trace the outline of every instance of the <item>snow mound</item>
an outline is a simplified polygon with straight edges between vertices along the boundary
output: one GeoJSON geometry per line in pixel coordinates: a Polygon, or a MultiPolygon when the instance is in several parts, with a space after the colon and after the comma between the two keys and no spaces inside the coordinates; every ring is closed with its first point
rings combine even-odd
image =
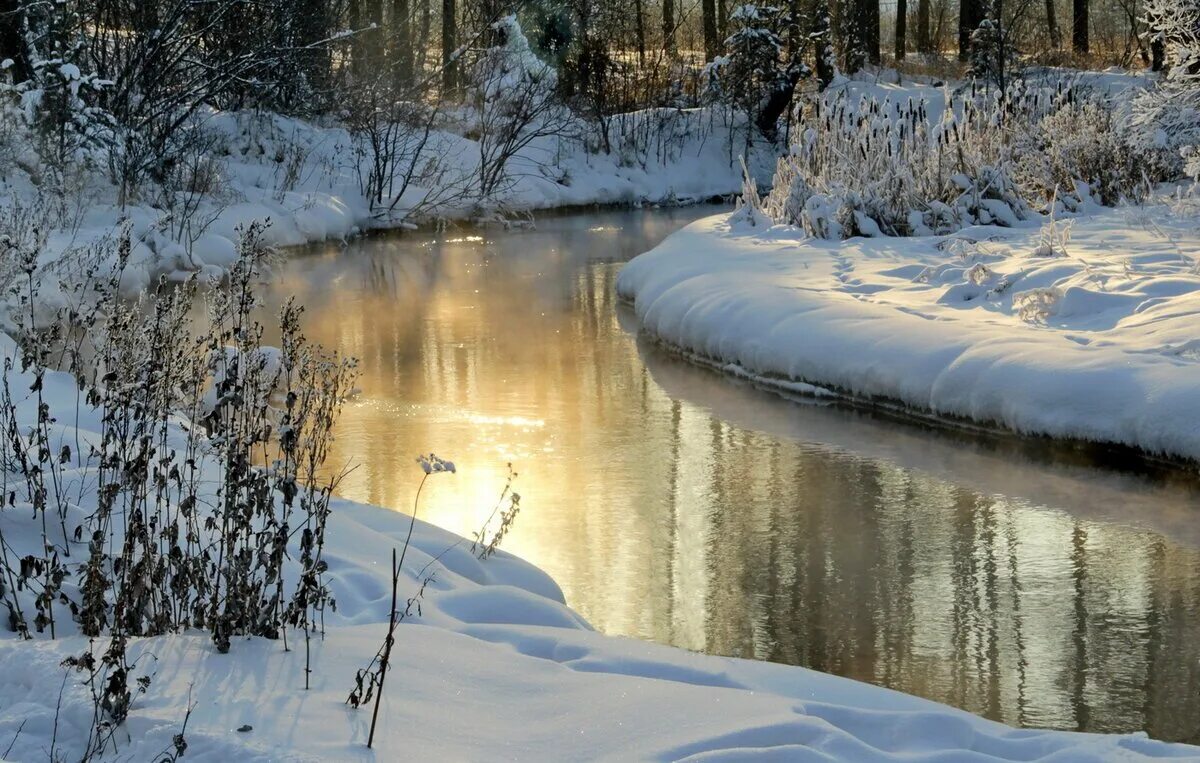
{"type": "Polygon", "coordinates": [[[718,216],[696,223],[627,265],[616,285],[621,298],[633,301],[645,331],[673,346],[770,383],[810,383],[862,400],[898,403],[913,410],[997,426],[1022,433],[1126,445],[1173,457],[1200,459],[1200,362],[1193,333],[1200,314],[1200,229],[1193,218],[1164,205],[1134,210],[1111,210],[1076,220],[1069,234],[1051,229],[975,227],[946,238],[852,240],[840,243],[806,239],[796,228],[747,229],[718,216]]]}

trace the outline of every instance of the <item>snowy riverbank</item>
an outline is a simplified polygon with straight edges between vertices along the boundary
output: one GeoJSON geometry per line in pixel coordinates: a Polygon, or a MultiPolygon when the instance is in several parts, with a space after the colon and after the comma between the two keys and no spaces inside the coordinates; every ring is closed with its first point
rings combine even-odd
{"type": "Polygon", "coordinates": [[[1064,223],[1007,228],[979,226],[941,237],[853,239],[843,242],[814,240],[787,226],[757,227],[723,216],[698,222],[629,264],[619,276],[618,292],[633,303],[645,330],[659,339],[726,370],[798,392],[841,395],[1032,434],[1126,445],[1173,457],[1200,458],[1200,342],[1194,329],[1200,312],[1198,201],[1188,199],[1092,212],[1064,223]]]}
{"type": "MultiPolygon", "coordinates": [[[[560,590],[544,573],[502,552],[481,562],[463,539],[418,521],[399,586],[402,599],[413,595],[432,572],[417,615],[400,626],[373,753],[365,748],[370,709],[352,710],[344,704],[358,670],[366,666],[383,641],[391,602],[390,553],[404,543],[409,517],[382,509],[335,500],[326,535],[324,557],[336,610],[325,613],[327,635],[314,641],[312,689],[305,691],[303,635],[292,629],[289,652],[279,640],[234,638],[229,654],[220,654],[205,633],[131,639],[127,659],[151,680],[145,693],[135,697],[127,721],[116,733],[117,759],[161,759],[186,719],[187,760],[379,760],[401,755],[463,759],[743,759],[753,757],[793,760],[1017,760],[1102,761],[1150,758],[1200,759],[1197,748],[1154,742],[1140,735],[1104,736],[1015,729],[924,700],[799,668],[708,656],[596,633],[562,602],[560,590]]],[[[60,606],[57,641],[38,633],[31,642],[0,635],[0,758],[13,761],[79,759],[93,721],[93,703],[82,674],[59,665],[89,648],[60,606]]],[[[61,443],[96,442],[97,412],[85,406],[75,414],[75,381],[63,373],[48,373],[41,391],[61,422],[52,435],[61,443]]],[[[44,531],[24,503],[0,508],[0,525],[11,554],[32,553],[44,531]]],[[[72,525],[94,505],[94,472],[68,456],[58,475],[75,500],[72,525]]],[[[22,427],[36,418],[32,399],[17,406],[22,427]]],[[[472,479],[461,474],[435,474],[426,489],[437,490],[442,480],[472,479]]],[[[13,377],[14,390],[28,389],[28,379],[13,377]]]]}
{"type": "MultiPolygon", "coordinates": [[[[458,220],[510,220],[538,210],[589,205],[692,203],[737,192],[742,170],[729,142],[743,143],[742,132],[731,131],[721,113],[706,109],[659,109],[615,116],[610,127],[611,151],[598,150],[569,135],[535,138],[510,159],[498,198],[479,199],[471,189],[479,170],[480,144],[463,134],[463,126],[451,118],[431,133],[420,150],[420,163],[437,163],[432,186],[426,179],[398,182],[395,199],[374,205],[364,192],[372,161],[358,139],[342,126],[325,126],[269,113],[213,112],[204,118],[207,151],[188,172],[195,176],[187,189],[168,192],[156,185],[122,208],[117,205],[118,191],[98,169],[82,167],[64,196],[47,197],[38,187],[38,158],[32,154],[0,186],[0,196],[19,209],[40,209],[50,228],[44,259],[111,237],[120,220],[129,223],[134,245],[125,285],[132,294],[162,274],[179,280],[192,272],[220,273],[235,260],[238,227],[267,221],[266,242],[281,247],[341,239],[363,232],[458,220]]],[[[768,178],[773,154],[755,163],[768,178]]]]}

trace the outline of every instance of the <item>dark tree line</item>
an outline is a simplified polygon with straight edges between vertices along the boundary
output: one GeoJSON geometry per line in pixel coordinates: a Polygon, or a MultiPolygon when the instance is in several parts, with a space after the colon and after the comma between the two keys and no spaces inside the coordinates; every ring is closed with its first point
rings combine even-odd
{"type": "MultiPolygon", "coordinates": [[[[762,59],[732,67],[757,84],[743,96],[755,99],[754,113],[768,134],[772,115],[786,113],[796,85],[813,74],[820,87],[831,81],[837,68],[846,73],[884,63],[885,35],[890,35],[889,57],[902,62],[913,52],[926,61],[952,56],[969,63],[977,31],[985,23],[1004,44],[1031,54],[1061,46],[1058,0],[901,0],[883,9],[879,0],[774,0],[753,5],[759,11],[748,14],[740,0],[56,0],[0,0],[0,57],[7,60],[11,88],[51,94],[40,101],[56,111],[45,120],[62,152],[89,138],[82,122],[98,119],[124,138],[114,175],[134,179],[169,172],[170,145],[198,108],[263,109],[302,116],[343,116],[397,102],[461,102],[474,61],[499,40],[494,24],[503,16],[515,13],[536,54],[557,70],[562,100],[579,113],[597,118],[648,107],[701,105],[711,93],[705,64],[752,52],[762,59]],[[750,32],[778,41],[764,46],[747,45],[750,32]]],[[[1104,49],[1119,43],[1117,30],[1124,27],[1124,45],[1149,64],[1162,65],[1162,46],[1148,30],[1136,0],[1070,0],[1071,51],[1080,56],[1095,52],[1097,29],[1104,49]]]]}
{"type": "MultiPolygon", "coordinates": [[[[578,47],[589,32],[604,38],[607,55],[625,65],[652,69],[675,57],[713,59],[721,54],[732,31],[731,16],[742,3],[735,0],[199,0],[67,0],[50,4],[37,0],[0,0],[0,45],[17,82],[31,77],[30,48],[44,42],[45,30],[37,28],[37,16],[75,14],[78,27],[92,31],[98,74],[126,47],[119,38],[150,33],[160,20],[180,20],[199,34],[201,58],[214,65],[273,48],[279,62],[250,78],[256,89],[272,89],[276,104],[297,108],[315,92],[327,92],[350,74],[361,80],[386,70],[400,84],[439,70],[448,91],[460,84],[459,48],[472,43],[480,28],[506,13],[517,13],[525,24],[545,24],[533,34],[578,47]],[[301,74],[293,83],[284,83],[282,77],[301,74]]],[[[936,36],[946,17],[957,18],[959,60],[968,58],[971,34],[995,9],[989,0],[898,0],[890,16],[894,59],[903,60],[911,50],[926,56],[940,51],[936,36]]],[[[830,9],[840,65],[847,70],[882,61],[880,0],[836,0],[830,9]]],[[[1090,0],[1071,0],[1071,40],[1073,52],[1085,54],[1092,50],[1090,0]]],[[[777,6],[793,18],[807,19],[791,29],[809,28],[821,10],[816,0],[786,0],[758,5],[777,6]]],[[[1055,0],[1044,0],[1043,23],[1051,46],[1061,44],[1055,0]]],[[[1130,25],[1141,23],[1136,3],[1129,6],[1130,25]]]]}

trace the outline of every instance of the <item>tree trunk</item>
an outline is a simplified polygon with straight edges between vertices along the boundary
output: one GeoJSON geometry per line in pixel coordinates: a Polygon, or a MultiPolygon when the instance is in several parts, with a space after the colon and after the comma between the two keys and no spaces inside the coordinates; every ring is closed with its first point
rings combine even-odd
{"type": "Polygon", "coordinates": [[[1072,33],[1073,49],[1076,54],[1085,55],[1089,52],[1089,11],[1088,0],[1073,0],[1073,16],[1072,33]]]}
{"type": "Polygon", "coordinates": [[[983,19],[983,10],[981,0],[960,0],[959,24],[958,29],[958,57],[961,62],[969,59],[972,33],[976,30],[983,19]]]}
{"type": "Polygon", "coordinates": [[[1045,0],[1045,10],[1048,30],[1051,46],[1057,50],[1061,45],[1061,39],[1057,22],[1057,17],[1055,5],[1055,0],[1045,0]]]}
{"type": "Polygon", "coordinates": [[[370,29],[364,32],[367,55],[367,63],[370,71],[377,72],[383,63],[384,42],[383,19],[383,0],[365,0],[366,22],[370,29]]]}
{"type": "Polygon", "coordinates": [[[916,42],[918,52],[923,55],[927,55],[933,52],[933,45],[931,37],[930,22],[930,0],[918,0],[917,13],[917,38],[916,42]]]}
{"type": "Polygon", "coordinates": [[[456,0],[442,0],[442,37],[443,95],[449,95],[457,90],[458,84],[458,62],[455,58],[457,47],[457,13],[456,0]]]}
{"type": "Polygon", "coordinates": [[[357,81],[365,70],[366,50],[363,37],[359,32],[362,28],[363,24],[362,8],[359,0],[349,0],[347,7],[347,20],[350,32],[355,33],[351,40],[351,71],[357,81]]]}
{"type": "Polygon", "coordinates": [[[392,0],[391,13],[391,45],[390,56],[392,60],[393,74],[398,89],[402,89],[411,84],[413,72],[413,59],[410,8],[409,0],[392,0]]]}
{"type": "Polygon", "coordinates": [[[897,62],[904,61],[906,53],[907,15],[907,0],[897,0],[896,18],[895,25],[895,58],[897,62]]]}
{"type": "Polygon", "coordinates": [[[635,16],[635,35],[639,67],[645,67],[646,41],[644,18],[643,0],[635,0],[634,6],[635,16]]]}
{"type": "Polygon", "coordinates": [[[863,37],[861,5],[864,0],[838,0],[838,29],[842,52],[842,64],[844,71],[848,74],[853,74],[861,70],[865,63],[865,46],[863,37]]]}
{"type": "Polygon", "coordinates": [[[1162,72],[1165,68],[1165,45],[1161,33],[1156,29],[1151,29],[1152,34],[1150,43],[1151,61],[1151,70],[1154,72],[1162,72]]]}
{"type": "Polygon", "coordinates": [[[811,36],[814,44],[816,69],[819,90],[824,91],[833,80],[835,69],[835,56],[831,36],[831,19],[828,0],[815,0],[813,10],[812,29],[811,36]]]}
{"type": "Polygon", "coordinates": [[[706,60],[711,62],[720,52],[720,47],[717,27],[716,4],[715,0],[702,0],[702,23],[705,53],[706,60]]]}
{"type": "Polygon", "coordinates": [[[795,87],[798,83],[802,69],[798,67],[792,67],[787,76],[772,89],[757,117],[756,124],[760,132],[768,141],[774,142],[779,139],[778,130],[778,121],[787,112],[794,98],[795,87]]]}
{"type": "Polygon", "coordinates": [[[676,31],[675,8],[674,0],[663,0],[662,5],[662,16],[663,42],[664,50],[669,57],[674,55],[676,51],[676,31]]]}
{"type": "Polygon", "coordinates": [[[427,61],[427,41],[431,40],[432,28],[432,12],[431,8],[432,0],[421,0],[421,11],[420,34],[418,39],[422,41],[422,44],[416,46],[416,55],[415,70],[423,73],[425,69],[427,61]]]}
{"type": "Polygon", "coordinates": [[[859,20],[859,25],[865,50],[866,60],[877,67],[881,62],[880,29],[880,5],[879,0],[857,0],[859,20]]]}
{"type": "Polygon", "coordinates": [[[718,39],[723,47],[724,40],[728,38],[728,17],[727,0],[717,0],[717,23],[718,39]]]}
{"type": "Polygon", "coordinates": [[[296,45],[302,49],[301,58],[303,70],[312,88],[319,91],[323,90],[331,80],[331,70],[332,64],[329,47],[321,42],[329,36],[330,24],[327,4],[322,0],[305,0],[300,7],[301,12],[296,22],[296,45]]]}
{"type": "Polygon", "coordinates": [[[801,29],[801,15],[800,0],[789,0],[788,6],[787,27],[787,50],[790,55],[796,56],[803,47],[803,33],[801,29]]]}
{"type": "Polygon", "coordinates": [[[24,14],[19,0],[0,0],[0,57],[13,60],[11,71],[13,84],[26,81],[32,76],[25,47],[22,31],[24,14]]]}

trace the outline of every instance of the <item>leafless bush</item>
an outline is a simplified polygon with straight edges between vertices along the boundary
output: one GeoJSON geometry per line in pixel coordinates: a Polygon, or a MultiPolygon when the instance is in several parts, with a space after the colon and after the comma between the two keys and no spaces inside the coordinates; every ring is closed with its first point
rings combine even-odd
{"type": "Polygon", "coordinates": [[[465,197],[470,193],[471,179],[467,171],[454,160],[456,155],[436,128],[442,116],[441,107],[412,99],[412,91],[397,92],[390,78],[382,79],[362,89],[349,119],[349,126],[354,148],[354,163],[363,196],[368,199],[376,216],[393,217],[399,209],[407,219],[420,218],[425,212],[445,206],[465,197]]]}
{"type": "Polygon", "coordinates": [[[15,630],[27,635],[48,630],[53,638],[63,617],[87,636],[150,636],[192,628],[207,629],[218,649],[225,652],[235,634],[280,638],[287,626],[309,630],[329,603],[322,552],[331,495],[338,479],[321,477],[336,412],[351,389],[355,366],[310,344],[299,330],[299,308],[289,303],[280,317],[282,348],[263,346],[263,327],[255,318],[255,287],[270,256],[256,227],[243,232],[240,257],[227,281],[207,291],[208,317],[197,326],[189,315],[199,284],[160,288],[154,300],[134,305],[117,296],[121,269],[127,265],[131,243],[127,230],[118,238],[115,269],[85,286],[96,303],[86,311],[71,301],[50,324],[36,321],[37,284],[29,266],[24,271],[27,294],[16,356],[8,361],[0,390],[0,416],[5,432],[0,454],[9,467],[3,478],[10,511],[25,505],[36,522],[38,542],[14,559],[15,539],[4,539],[3,576],[10,583],[0,592],[15,630]],[[100,421],[95,439],[74,445],[63,438],[42,389],[56,358],[79,374],[80,406],[100,421]],[[67,484],[66,471],[76,480],[81,471],[91,475],[95,509],[81,515],[82,486],[67,484]],[[288,568],[291,553],[299,557],[293,575],[288,568]],[[82,547],[83,561],[67,563],[82,547]]]}
{"type": "Polygon", "coordinates": [[[781,160],[764,208],[775,221],[803,226],[814,235],[836,238],[856,235],[945,233],[970,224],[1010,225],[1056,203],[1072,211],[1090,199],[1110,205],[1125,197],[1137,198],[1150,183],[1165,177],[1153,151],[1133,151],[1100,97],[1070,86],[1040,87],[1015,82],[1002,98],[995,94],[966,93],[950,98],[939,120],[925,102],[898,103],[863,98],[855,101],[840,93],[819,98],[810,107],[807,129],[798,131],[790,153],[781,160]]]}
{"type": "Polygon", "coordinates": [[[535,57],[515,17],[508,17],[495,24],[499,42],[480,56],[474,67],[470,101],[477,120],[473,133],[479,145],[478,175],[476,192],[480,200],[493,200],[516,179],[511,160],[538,140],[569,135],[574,123],[572,114],[559,99],[556,71],[535,57]]]}

